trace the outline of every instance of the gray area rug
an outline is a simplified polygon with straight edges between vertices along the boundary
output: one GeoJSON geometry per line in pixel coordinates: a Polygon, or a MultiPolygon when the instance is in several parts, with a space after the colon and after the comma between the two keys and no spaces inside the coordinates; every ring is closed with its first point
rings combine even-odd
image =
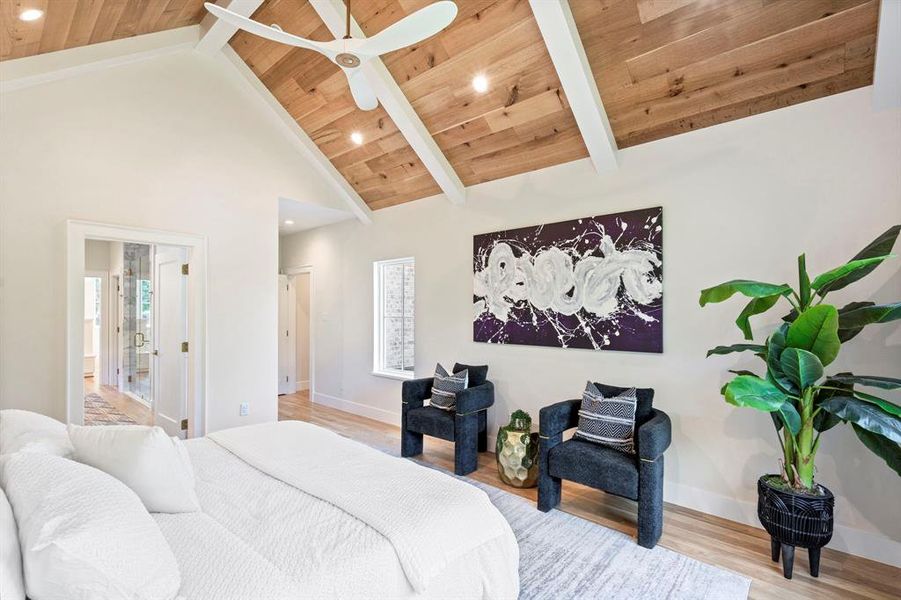
{"type": "MultiPolygon", "coordinates": [[[[749,593],[751,580],[732,571],[706,564],[658,545],[652,551],[638,546],[634,539],[622,533],[558,510],[543,513],[531,502],[519,496],[469,478],[459,476],[414,458],[414,462],[446,473],[482,489],[510,524],[520,546],[520,600],[664,600],[745,600],[749,593]]],[[[377,449],[395,456],[400,456],[397,448],[371,444],[377,449]]]]}
{"type": "Polygon", "coordinates": [[[709,565],[659,546],[651,550],[638,546],[634,540],[624,534],[558,510],[542,513],[529,501],[500,489],[466,478],[462,478],[486,492],[491,500],[511,525],[520,546],[520,570],[521,600],[606,599],[667,599],[718,600],[747,599],[751,581],[733,572],[709,565]]]}

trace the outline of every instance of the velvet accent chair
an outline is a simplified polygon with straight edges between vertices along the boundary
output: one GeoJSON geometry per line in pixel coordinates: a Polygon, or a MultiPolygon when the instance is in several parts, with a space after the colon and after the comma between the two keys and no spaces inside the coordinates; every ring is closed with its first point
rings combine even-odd
{"type": "Polygon", "coordinates": [[[431,396],[433,377],[404,381],[402,387],[401,456],[406,457],[420,455],[423,451],[423,434],[454,442],[455,446],[455,474],[465,476],[478,468],[478,453],[487,451],[487,411],[494,403],[494,386],[487,378],[488,367],[457,364],[453,367],[453,373],[468,370],[469,387],[456,395],[456,410],[450,411],[423,404],[431,396]]]}
{"type": "MultiPolygon", "coordinates": [[[[637,389],[636,425],[634,435],[636,455],[631,455],[599,444],[578,439],[563,441],[562,435],[567,430],[578,426],[581,399],[560,402],[541,409],[539,429],[540,440],[538,494],[538,509],[545,512],[558,506],[561,498],[562,480],[572,481],[638,502],[638,544],[653,549],[662,534],[664,453],[671,441],[671,421],[665,413],[652,407],[654,389],[637,389]]],[[[600,384],[595,384],[606,398],[617,395],[628,389],[600,384]]]]}

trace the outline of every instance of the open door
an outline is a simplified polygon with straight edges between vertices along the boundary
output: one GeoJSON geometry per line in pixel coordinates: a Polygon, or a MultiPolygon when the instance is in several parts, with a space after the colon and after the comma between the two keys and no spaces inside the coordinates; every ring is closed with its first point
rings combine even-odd
{"type": "Polygon", "coordinates": [[[154,364],[154,422],[161,427],[170,435],[185,439],[187,432],[188,365],[187,281],[186,250],[182,248],[170,248],[159,246],[155,254],[154,267],[154,304],[156,331],[156,344],[153,352],[154,364]]]}

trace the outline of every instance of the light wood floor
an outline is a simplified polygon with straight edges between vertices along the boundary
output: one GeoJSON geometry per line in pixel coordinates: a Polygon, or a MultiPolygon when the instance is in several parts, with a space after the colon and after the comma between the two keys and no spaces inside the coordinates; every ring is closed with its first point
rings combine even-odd
{"type": "Polygon", "coordinates": [[[139,425],[153,425],[153,415],[151,409],[123,393],[113,386],[103,385],[94,377],[84,377],[84,394],[92,393],[96,393],[116,409],[122,413],[130,417],[139,425]]]}
{"type": "MultiPolygon", "coordinates": [[[[812,598],[876,599],[901,599],[901,569],[864,559],[826,548],[822,553],[819,579],[809,576],[806,551],[797,550],[793,580],[784,579],[779,565],[770,561],[770,538],[760,529],[673,505],[666,504],[664,519],[664,533],[659,545],[703,562],[735,571],[752,579],[750,598],[789,600],[812,598]]],[[[396,448],[399,454],[400,436],[398,427],[312,403],[307,391],[279,397],[279,420],[301,420],[325,427],[345,436],[379,448],[396,448]]],[[[635,536],[636,503],[565,481],[560,510],[635,536]]],[[[535,501],[537,493],[536,489],[520,490],[503,485],[498,477],[494,454],[482,453],[479,460],[479,469],[468,477],[535,501]]],[[[453,445],[427,436],[422,459],[427,463],[453,471],[453,445]]]]}

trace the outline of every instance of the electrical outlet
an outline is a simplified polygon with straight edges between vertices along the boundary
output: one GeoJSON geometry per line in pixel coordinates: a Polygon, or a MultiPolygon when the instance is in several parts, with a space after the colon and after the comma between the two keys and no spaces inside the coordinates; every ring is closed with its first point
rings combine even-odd
{"type": "Polygon", "coordinates": [[[242,402],[240,405],[240,416],[247,416],[249,412],[249,403],[247,402],[242,402]]]}

